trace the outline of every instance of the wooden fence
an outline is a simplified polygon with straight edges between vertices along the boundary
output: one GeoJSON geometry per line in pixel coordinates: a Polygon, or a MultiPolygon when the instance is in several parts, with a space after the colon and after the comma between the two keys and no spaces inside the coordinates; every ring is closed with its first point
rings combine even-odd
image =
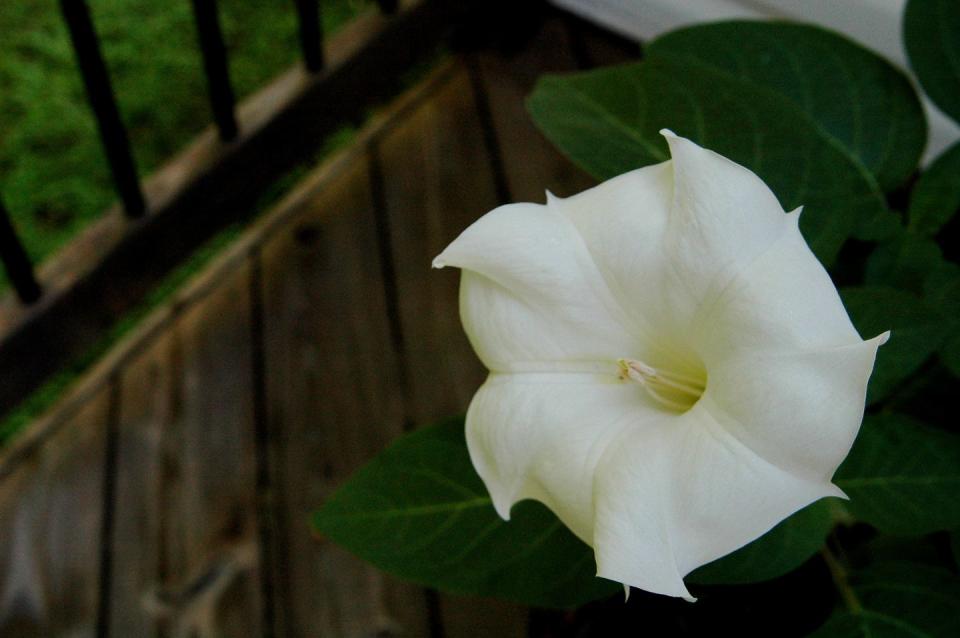
{"type": "MultiPolygon", "coordinates": [[[[572,48],[569,27],[552,19],[530,44],[509,55],[482,53],[447,62],[367,125],[352,146],[321,165],[237,242],[96,366],[59,404],[0,453],[0,636],[190,637],[195,636],[421,636],[518,638],[526,634],[526,610],[506,603],[440,595],[381,573],[309,531],[308,516],[348,475],[406,429],[463,411],[484,374],[462,332],[457,309],[457,271],[430,271],[430,260],[468,224],[502,201],[543,201],[545,187],[561,195],[581,190],[591,181],[556,153],[531,125],[521,102],[540,73],[583,65],[583,42],[572,48]]],[[[606,59],[623,53],[599,40],[588,46],[591,55],[606,59]]]]}

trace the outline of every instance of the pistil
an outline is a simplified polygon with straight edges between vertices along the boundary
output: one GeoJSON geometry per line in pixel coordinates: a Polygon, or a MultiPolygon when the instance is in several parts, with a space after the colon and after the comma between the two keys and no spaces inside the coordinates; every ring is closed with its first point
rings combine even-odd
{"type": "Polygon", "coordinates": [[[619,359],[617,363],[620,369],[620,378],[633,380],[643,386],[650,396],[665,407],[681,412],[685,412],[696,403],[705,390],[705,383],[701,380],[691,376],[654,367],[641,361],[632,359],[619,359]]]}

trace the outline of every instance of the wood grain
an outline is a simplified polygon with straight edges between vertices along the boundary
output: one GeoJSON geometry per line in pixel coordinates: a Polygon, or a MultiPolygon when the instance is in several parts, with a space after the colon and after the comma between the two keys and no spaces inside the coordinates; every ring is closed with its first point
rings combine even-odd
{"type": "Polygon", "coordinates": [[[278,539],[275,548],[279,635],[295,637],[427,636],[425,599],[420,589],[385,576],[337,546],[311,535],[309,517],[343,480],[403,431],[403,415],[398,361],[391,342],[370,192],[368,165],[363,154],[346,161],[340,174],[290,205],[301,207],[302,214],[263,248],[262,267],[267,398],[278,539]]]}
{"type": "Polygon", "coordinates": [[[431,261],[468,225],[498,204],[491,164],[484,143],[469,78],[462,67],[443,88],[401,122],[381,141],[376,151],[383,168],[385,213],[389,224],[399,311],[410,396],[409,418],[416,424],[428,424],[442,417],[464,413],[472,396],[486,374],[465,336],[460,323],[458,307],[459,272],[455,269],[431,270],[431,261]]]}
{"type": "Polygon", "coordinates": [[[173,418],[171,396],[177,381],[171,355],[173,331],[163,331],[147,350],[133,360],[124,370],[121,377],[120,405],[117,432],[117,451],[113,538],[111,546],[114,567],[111,580],[109,635],[153,638],[158,635],[158,619],[148,606],[148,595],[162,583],[161,557],[163,512],[161,497],[163,491],[164,437],[173,418]]]}
{"type": "Polygon", "coordinates": [[[24,638],[68,635],[91,638],[97,631],[103,505],[104,453],[111,392],[106,387],[71,415],[42,446],[38,447],[5,478],[0,495],[0,635],[24,638]]]}
{"type": "Polygon", "coordinates": [[[259,635],[263,615],[258,558],[256,491],[256,443],[254,434],[249,283],[249,266],[241,265],[199,304],[183,312],[140,356],[131,361],[123,372],[118,436],[110,616],[110,628],[114,636],[184,636],[259,635]]]}

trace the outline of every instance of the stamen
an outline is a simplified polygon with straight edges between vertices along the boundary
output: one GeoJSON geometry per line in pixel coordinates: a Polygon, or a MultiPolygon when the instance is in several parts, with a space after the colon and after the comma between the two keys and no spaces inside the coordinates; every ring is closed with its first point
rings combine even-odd
{"type": "Polygon", "coordinates": [[[690,408],[698,400],[705,390],[705,385],[702,380],[686,375],[656,368],[641,361],[629,359],[619,359],[617,363],[620,369],[620,378],[624,380],[628,378],[642,385],[649,395],[664,406],[677,411],[684,412],[690,408]]]}

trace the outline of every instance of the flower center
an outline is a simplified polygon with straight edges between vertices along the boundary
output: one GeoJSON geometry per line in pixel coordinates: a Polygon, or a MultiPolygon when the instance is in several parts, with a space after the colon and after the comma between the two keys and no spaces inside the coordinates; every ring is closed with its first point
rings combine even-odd
{"type": "Polygon", "coordinates": [[[630,359],[619,359],[617,362],[620,369],[620,378],[624,380],[630,379],[640,384],[653,399],[663,406],[673,411],[686,412],[697,402],[704,392],[706,385],[705,379],[657,368],[638,360],[630,359]]]}

